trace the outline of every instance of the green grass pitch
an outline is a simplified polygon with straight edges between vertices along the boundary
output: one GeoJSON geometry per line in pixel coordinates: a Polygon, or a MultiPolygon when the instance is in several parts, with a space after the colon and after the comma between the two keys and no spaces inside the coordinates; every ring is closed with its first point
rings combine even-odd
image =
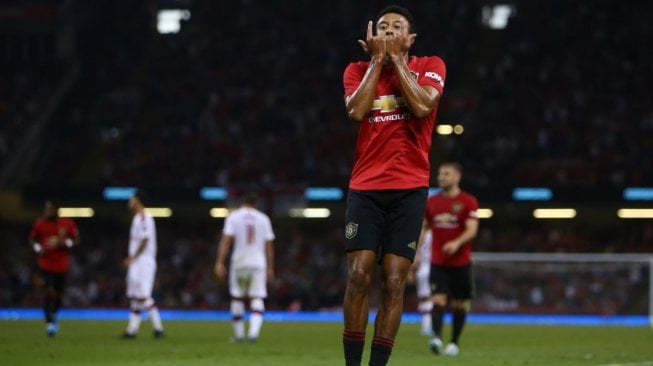
{"type": "MultiPolygon", "coordinates": [[[[96,366],[111,365],[263,365],[342,365],[341,325],[336,323],[287,323],[269,322],[264,324],[261,339],[255,344],[242,343],[234,344],[228,342],[231,332],[230,322],[165,321],[167,335],[165,339],[153,340],[149,323],[144,323],[137,339],[123,340],[118,338],[127,322],[62,320],[60,333],[54,338],[46,338],[42,321],[17,321],[0,321],[0,366],[41,365],[55,366],[92,365],[96,366]]],[[[559,326],[493,325],[468,324],[461,340],[461,355],[455,358],[434,355],[427,348],[428,339],[420,335],[417,324],[402,324],[389,365],[426,365],[506,366],[515,365],[583,365],[638,366],[653,365],[653,330],[643,327],[590,326],[586,327],[559,326]]],[[[367,364],[369,353],[370,324],[363,364],[367,364]]]]}

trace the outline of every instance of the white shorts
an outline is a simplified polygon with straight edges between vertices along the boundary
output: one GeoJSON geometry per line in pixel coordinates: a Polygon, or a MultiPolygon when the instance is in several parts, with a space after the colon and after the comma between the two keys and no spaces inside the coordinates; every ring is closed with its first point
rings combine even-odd
{"type": "Polygon", "coordinates": [[[235,298],[267,298],[267,291],[266,286],[267,276],[266,269],[262,268],[254,268],[250,267],[240,268],[235,268],[231,265],[229,277],[229,285],[230,295],[235,298]]]}
{"type": "Polygon", "coordinates": [[[425,298],[431,296],[430,281],[429,274],[430,276],[430,262],[426,265],[420,265],[415,275],[415,282],[416,290],[418,298],[425,298]]]}
{"type": "Polygon", "coordinates": [[[156,268],[156,263],[144,262],[136,262],[129,266],[127,273],[127,298],[146,299],[151,298],[155,278],[156,268]]]}

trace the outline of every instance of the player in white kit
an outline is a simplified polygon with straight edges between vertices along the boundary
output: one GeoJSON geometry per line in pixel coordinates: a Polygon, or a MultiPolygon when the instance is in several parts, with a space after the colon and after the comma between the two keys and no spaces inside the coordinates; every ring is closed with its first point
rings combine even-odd
{"type": "Polygon", "coordinates": [[[432,321],[431,312],[433,305],[431,296],[430,279],[429,280],[431,264],[431,247],[432,239],[430,230],[424,231],[422,236],[418,254],[419,262],[415,274],[415,283],[418,300],[418,310],[421,316],[421,333],[426,336],[432,335],[432,321]]]}
{"type": "Polygon", "coordinates": [[[127,267],[127,296],[130,301],[130,312],[128,326],[122,337],[128,339],[135,338],[140,326],[142,311],[147,311],[154,330],[154,338],[163,338],[164,331],[159,313],[152,295],[156,269],[157,240],[155,223],[153,217],[146,212],[144,204],[146,200],[145,193],[139,190],[130,199],[128,205],[130,209],[134,214],[131,225],[128,251],[128,255],[123,261],[124,266],[127,267]]]}
{"type": "Polygon", "coordinates": [[[229,214],[225,221],[214,270],[218,280],[223,281],[227,275],[226,260],[229,253],[232,248],[229,270],[229,290],[231,297],[230,307],[234,334],[234,342],[245,341],[245,325],[244,321],[245,301],[249,300],[250,311],[249,326],[246,339],[252,343],[258,339],[263,321],[263,314],[265,309],[264,300],[267,296],[266,282],[274,278],[274,265],[273,242],[275,238],[269,217],[256,208],[256,195],[248,194],[243,197],[241,206],[229,214]]]}

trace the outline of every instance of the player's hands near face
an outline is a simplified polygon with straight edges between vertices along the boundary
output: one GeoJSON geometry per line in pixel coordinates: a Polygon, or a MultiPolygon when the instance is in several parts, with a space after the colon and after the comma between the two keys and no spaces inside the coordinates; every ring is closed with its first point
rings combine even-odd
{"type": "Polygon", "coordinates": [[[415,38],[416,38],[416,34],[411,34],[407,36],[403,34],[394,34],[392,35],[386,36],[386,50],[389,57],[401,57],[409,50],[413,43],[415,38]]]}
{"type": "Polygon", "coordinates": [[[217,261],[214,267],[214,273],[216,277],[219,282],[223,282],[226,278],[227,273],[226,268],[223,263],[217,261]]]}
{"type": "Polygon", "coordinates": [[[381,60],[386,57],[387,52],[386,49],[386,43],[385,36],[373,36],[373,22],[369,20],[368,24],[366,38],[365,40],[358,40],[358,42],[366,53],[368,53],[372,58],[376,58],[377,60],[381,60]]]}

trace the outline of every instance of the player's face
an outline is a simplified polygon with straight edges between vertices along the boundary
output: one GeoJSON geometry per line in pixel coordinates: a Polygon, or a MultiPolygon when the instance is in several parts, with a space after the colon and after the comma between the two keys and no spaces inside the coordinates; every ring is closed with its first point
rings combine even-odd
{"type": "Polygon", "coordinates": [[[385,13],[382,17],[378,19],[376,26],[376,35],[402,35],[408,37],[409,35],[409,23],[404,16],[394,13],[385,13]]]}
{"type": "Polygon", "coordinates": [[[44,210],[44,216],[49,219],[54,219],[57,215],[57,208],[52,202],[48,201],[45,203],[44,210]]]}
{"type": "Polygon", "coordinates": [[[136,197],[131,197],[128,202],[128,208],[133,212],[135,212],[136,208],[136,201],[137,201],[136,197]]]}
{"type": "Polygon", "coordinates": [[[438,174],[438,183],[440,187],[445,190],[449,189],[458,185],[460,181],[460,175],[457,170],[450,166],[440,166],[438,174]]]}

